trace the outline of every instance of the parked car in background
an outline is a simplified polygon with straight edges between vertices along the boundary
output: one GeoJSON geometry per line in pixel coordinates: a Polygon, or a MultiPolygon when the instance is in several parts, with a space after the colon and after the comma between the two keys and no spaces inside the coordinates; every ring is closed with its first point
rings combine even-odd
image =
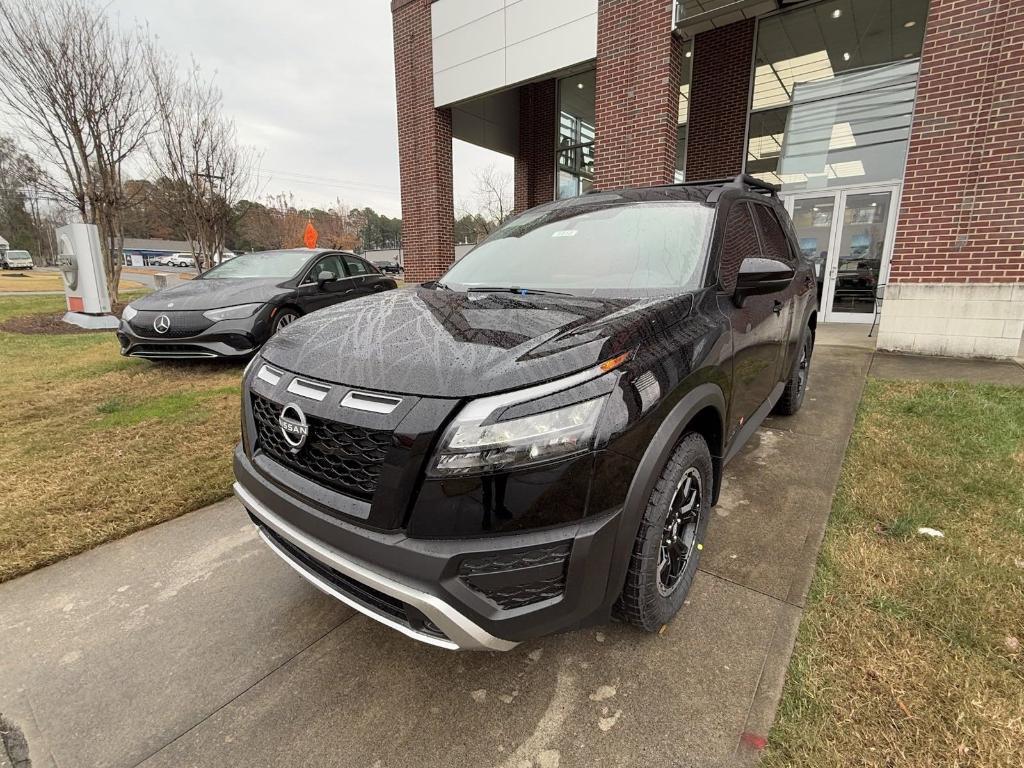
{"type": "Polygon", "coordinates": [[[0,253],[0,267],[5,270],[31,270],[35,267],[30,253],[24,250],[8,250],[0,253]]]}
{"type": "Polygon", "coordinates": [[[298,321],[273,338],[252,361],[243,379],[243,438],[234,456],[235,490],[267,544],[306,579],[354,608],[415,639],[441,647],[504,650],[532,637],[607,621],[613,612],[645,631],[658,631],[684,604],[727,467],[771,411],[788,416],[800,410],[807,388],[817,317],[815,277],[775,188],[743,175],[732,182],[618,190],[545,204],[508,221],[437,281],[368,301],[339,306],[298,321]]]}
{"type": "Polygon", "coordinates": [[[386,260],[380,260],[371,262],[382,272],[394,274],[398,274],[402,271],[401,267],[397,262],[386,260]]]}
{"type": "Polygon", "coordinates": [[[123,311],[117,335],[123,355],[157,359],[180,358],[246,358],[275,333],[303,315],[338,303],[396,288],[396,282],[356,255],[346,252],[304,249],[294,249],[245,254],[229,260],[180,285],[153,293],[132,302],[123,311]]]}

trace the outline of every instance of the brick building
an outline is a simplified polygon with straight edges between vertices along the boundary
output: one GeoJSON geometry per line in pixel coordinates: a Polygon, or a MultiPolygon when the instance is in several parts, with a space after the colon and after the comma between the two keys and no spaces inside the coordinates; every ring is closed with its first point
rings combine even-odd
{"type": "Polygon", "coordinates": [[[514,157],[516,210],[590,190],[727,177],[743,171],[781,185],[804,252],[816,261],[822,286],[822,321],[872,323],[880,314],[879,345],[888,349],[968,356],[1020,357],[1024,332],[1024,3],[1016,0],[549,0],[392,0],[406,270],[411,281],[437,277],[453,259],[452,138],[458,138],[514,157]]]}

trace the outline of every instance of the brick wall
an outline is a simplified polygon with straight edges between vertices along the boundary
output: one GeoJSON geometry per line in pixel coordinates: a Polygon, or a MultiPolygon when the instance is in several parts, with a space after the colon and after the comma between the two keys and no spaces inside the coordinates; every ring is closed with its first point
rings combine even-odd
{"type": "Polygon", "coordinates": [[[745,143],[755,24],[753,18],[695,35],[694,39],[686,167],[686,178],[692,181],[730,177],[742,172],[746,148],[745,143]]]}
{"type": "Polygon", "coordinates": [[[554,199],[557,95],[556,79],[526,84],[519,89],[519,133],[518,152],[515,158],[515,213],[519,212],[554,199]]]}
{"type": "Polygon", "coordinates": [[[675,172],[679,84],[683,43],[671,33],[671,0],[598,0],[596,92],[595,188],[606,189],[671,182],[675,172]]]}
{"type": "Polygon", "coordinates": [[[1019,0],[931,0],[899,224],[889,280],[898,283],[1024,283],[1024,3],[1019,0]]]}
{"type": "Polygon", "coordinates": [[[452,117],[450,109],[435,109],[433,101],[432,54],[430,0],[396,0],[392,3],[402,212],[405,279],[410,282],[420,282],[436,278],[454,261],[454,218],[452,164],[452,117]]]}

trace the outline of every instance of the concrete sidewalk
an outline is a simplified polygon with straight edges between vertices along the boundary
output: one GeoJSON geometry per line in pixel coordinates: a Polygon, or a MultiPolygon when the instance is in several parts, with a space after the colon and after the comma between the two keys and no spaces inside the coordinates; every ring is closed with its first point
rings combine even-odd
{"type": "Polygon", "coordinates": [[[25,732],[34,766],[398,766],[713,766],[751,763],[770,728],[872,351],[854,346],[830,346],[824,338],[816,351],[808,399],[797,417],[771,419],[729,468],[694,587],[683,610],[662,635],[647,636],[618,623],[528,643],[507,654],[450,653],[413,642],[318,593],[264,547],[236,502],[227,501],[104,546],[0,586],[0,711],[25,732]]]}

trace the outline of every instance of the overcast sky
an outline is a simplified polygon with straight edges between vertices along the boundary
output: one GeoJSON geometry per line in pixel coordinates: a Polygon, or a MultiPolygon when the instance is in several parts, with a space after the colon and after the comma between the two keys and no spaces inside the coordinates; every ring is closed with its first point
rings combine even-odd
{"type": "MultiPolygon", "coordinates": [[[[145,21],[169,54],[186,63],[191,54],[205,71],[214,73],[223,92],[226,110],[235,120],[242,142],[254,145],[262,152],[262,195],[291,190],[301,205],[328,205],[338,198],[352,207],[370,206],[385,215],[400,215],[400,203],[391,18],[389,0],[290,0],[276,3],[263,0],[113,0],[108,8],[125,22],[145,21]]],[[[455,142],[455,202],[472,200],[474,169],[494,163],[511,173],[512,159],[460,142],[455,142]]]]}

